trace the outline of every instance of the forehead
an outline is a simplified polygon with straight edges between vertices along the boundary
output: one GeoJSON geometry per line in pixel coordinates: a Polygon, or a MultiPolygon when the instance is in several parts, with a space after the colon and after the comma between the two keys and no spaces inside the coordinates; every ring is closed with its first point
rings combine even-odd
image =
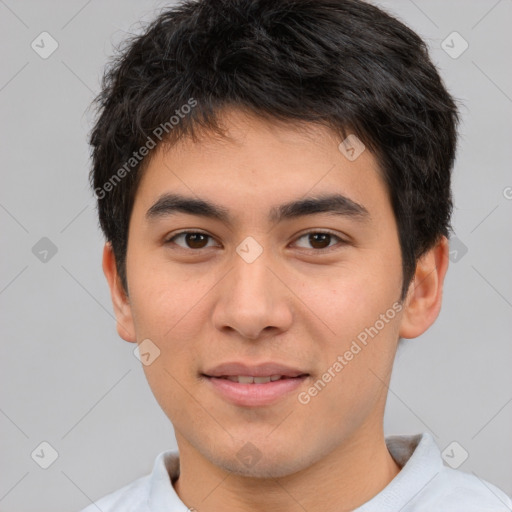
{"type": "Polygon", "coordinates": [[[385,185],[373,154],[365,148],[355,160],[349,160],[345,152],[339,149],[342,138],[326,127],[309,123],[273,122],[239,111],[228,111],[221,116],[220,121],[225,130],[225,136],[210,132],[199,133],[198,139],[184,138],[171,145],[156,147],[143,174],[136,196],[136,204],[142,204],[146,212],[167,194],[178,194],[185,197],[208,201],[225,210],[225,221],[233,209],[233,216],[264,214],[269,221],[275,221],[284,211],[278,207],[299,199],[337,194],[347,198],[346,205],[350,202],[369,212],[382,202],[389,202],[385,185]]]}

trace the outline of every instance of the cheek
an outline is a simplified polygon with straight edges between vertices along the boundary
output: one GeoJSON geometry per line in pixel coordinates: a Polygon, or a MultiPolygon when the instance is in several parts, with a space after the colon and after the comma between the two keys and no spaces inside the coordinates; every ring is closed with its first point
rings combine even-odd
{"type": "Polygon", "coordinates": [[[402,305],[398,302],[401,282],[400,260],[395,255],[393,264],[386,262],[367,264],[362,261],[355,265],[341,269],[329,279],[311,282],[304,290],[308,290],[305,301],[329,329],[325,329],[326,336],[317,338],[316,345],[321,361],[317,368],[321,381],[328,381],[324,389],[322,382],[317,385],[324,399],[316,401],[318,408],[322,403],[333,405],[340,414],[354,406],[363,407],[373,404],[383,387],[379,377],[385,380],[392,366],[397,343],[402,305]]]}
{"type": "Polygon", "coordinates": [[[391,371],[395,354],[398,335],[399,315],[392,306],[381,308],[372,303],[373,315],[365,308],[354,314],[349,301],[340,304],[338,300],[338,315],[336,323],[332,323],[337,334],[329,337],[329,342],[324,339],[324,347],[320,348],[322,364],[317,366],[318,373],[310,386],[301,397],[305,412],[309,417],[323,418],[323,429],[341,432],[339,425],[343,425],[343,432],[350,432],[359,428],[369,416],[379,413],[380,408],[384,406],[387,394],[386,382],[391,371]],[[381,313],[385,315],[388,310],[386,322],[380,318],[381,313]]]}
{"type": "Polygon", "coordinates": [[[162,340],[173,336],[173,332],[181,327],[182,321],[187,319],[202,296],[207,292],[209,284],[208,280],[186,275],[181,268],[159,257],[134,252],[127,262],[127,271],[130,295],[131,308],[139,340],[142,336],[162,340]]]}
{"type": "MultiPolygon", "coordinates": [[[[325,332],[338,341],[337,348],[342,348],[349,339],[355,339],[359,333],[379,320],[381,314],[385,314],[399,298],[401,279],[401,270],[398,263],[392,269],[386,264],[379,267],[375,264],[366,265],[361,261],[352,265],[341,268],[335,268],[327,275],[320,279],[310,279],[303,289],[304,302],[313,310],[328,328],[325,332]]],[[[385,320],[392,320],[396,315],[393,309],[385,320]]]]}
{"type": "Polygon", "coordinates": [[[153,365],[143,367],[150,384],[154,390],[162,383],[169,385],[173,377],[181,381],[193,377],[187,373],[194,367],[194,362],[200,355],[200,340],[205,339],[204,330],[207,326],[205,307],[208,295],[218,279],[213,272],[206,272],[198,277],[196,271],[192,277],[178,267],[167,262],[152,263],[150,259],[134,255],[130,262],[129,282],[131,299],[131,309],[138,341],[150,338],[161,352],[153,365]]]}
{"type": "MultiPolygon", "coordinates": [[[[177,271],[169,272],[170,266],[156,267],[138,265],[140,270],[131,274],[130,289],[133,299],[131,303],[132,313],[138,340],[150,339],[158,348],[158,356],[150,365],[143,365],[143,369],[150,388],[163,410],[174,418],[187,418],[190,414],[189,396],[186,389],[194,376],[191,372],[197,359],[199,350],[197,343],[201,337],[199,331],[204,323],[200,322],[201,306],[201,299],[212,285],[194,279],[188,279],[177,271]]],[[[137,268],[137,261],[134,257],[132,261],[133,268],[137,268]]]]}

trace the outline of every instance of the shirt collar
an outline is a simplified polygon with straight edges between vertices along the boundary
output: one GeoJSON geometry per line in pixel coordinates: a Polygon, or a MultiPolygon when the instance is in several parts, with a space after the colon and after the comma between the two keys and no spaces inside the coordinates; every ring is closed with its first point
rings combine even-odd
{"type": "Polygon", "coordinates": [[[382,491],[369,501],[358,508],[353,512],[394,512],[401,510],[434,479],[444,467],[439,449],[429,433],[425,432],[421,434],[406,436],[390,436],[385,439],[388,450],[395,461],[402,469],[396,476],[382,491]]]}

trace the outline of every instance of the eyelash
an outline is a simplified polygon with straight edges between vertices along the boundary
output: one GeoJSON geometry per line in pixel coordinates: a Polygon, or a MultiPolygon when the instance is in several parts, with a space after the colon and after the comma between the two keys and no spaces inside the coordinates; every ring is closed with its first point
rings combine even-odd
{"type": "MultiPolygon", "coordinates": [[[[312,249],[304,249],[317,253],[326,252],[332,249],[338,245],[344,245],[348,243],[339,236],[332,232],[327,230],[312,230],[302,234],[294,240],[300,240],[300,239],[312,234],[322,234],[329,235],[339,240],[338,244],[324,248],[320,249],[310,248],[312,249]]],[[[187,230],[175,234],[169,239],[165,240],[165,244],[176,243],[172,241],[181,235],[192,234],[200,234],[212,239],[214,238],[210,235],[201,231],[187,230]]],[[[199,249],[186,248],[178,246],[180,249],[193,251],[198,252],[204,249],[209,249],[206,247],[199,249]]]]}

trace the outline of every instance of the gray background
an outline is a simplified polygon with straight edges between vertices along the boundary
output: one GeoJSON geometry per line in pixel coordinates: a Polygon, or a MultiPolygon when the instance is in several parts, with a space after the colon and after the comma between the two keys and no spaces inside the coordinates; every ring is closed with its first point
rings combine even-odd
{"type": "MultiPolygon", "coordinates": [[[[125,0],[22,1],[0,0],[0,33],[3,63],[0,69],[1,162],[0,217],[2,229],[2,262],[0,274],[0,304],[2,343],[0,402],[0,511],[77,511],[99,497],[150,471],[156,454],[175,445],[172,427],[151,394],[132,346],[117,337],[107,285],[101,270],[102,237],[97,226],[92,193],[88,189],[89,150],[86,140],[92,117],[86,110],[98,89],[103,67],[115,44],[137,29],[137,20],[148,19],[164,2],[125,0]],[[30,456],[43,440],[51,444],[58,453],[58,459],[45,471],[30,456]],[[41,58],[30,45],[45,30],[60,44],[48,59],[41,58]],[[44,256],[31,248],[45,236],[57,247],[57,254],[44,256]]],[[[430,431],[442,450],[455,439],[470,456],[459,468],[488,480],[512,495],[512,347],[510,333],[512,329],[512,240],[510,229],[512,206],[511,143],[512,83],[510,67],[512,0],[448,1],[402,0],[377,3],[394,13],[426,39],[450,91],[463,102],[460,146],[454,174],[455,211],[454,224],[458,242],[446,281],[443,311],[434,326],[421,338],[408,342],[398,356],[390,389],[385,428],[387,435],[430,431]],[[455,30],[470,44],[459,58],[451,58],[441,47],[441,42],[455,30]]],[[[460,43],[447,41],[458,51],[460,43]]]]}

